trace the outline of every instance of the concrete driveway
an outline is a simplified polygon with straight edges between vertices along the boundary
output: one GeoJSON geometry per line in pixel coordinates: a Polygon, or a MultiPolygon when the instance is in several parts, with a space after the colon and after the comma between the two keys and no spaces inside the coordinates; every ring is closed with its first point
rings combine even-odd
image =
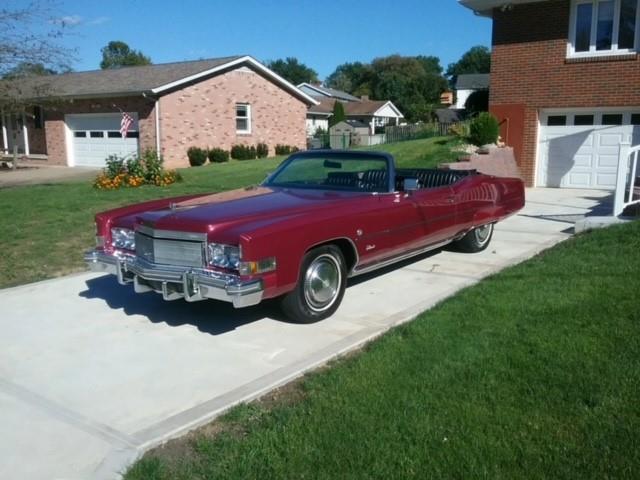
{"type": "Polygon", "coordinates": [[[41,184],[60,183],[69,181],[88,180],[93,179],[101,170],[100,168],[86,167],[79,167],[45,166],[37,167],[26,167],[15,170],[0,169],[0,188],[41,184]]]}
{"type": "Polygon", "coordinates": [[[535,189],[527,191],[527,208],[498,226],[489,249],[479,254],[462,254],[444,250],[351,282],[338,313],[326,321],[307,326],[285,323],[271,304],[240,311],[215,301],[192,304],[181,302],[166,303],[156,294],[135,295],[131,288],[119,286],[112,277],[87,273],[0,291],[0,478],[33,479],[112,479],[145,450],[208,421],[232,405],[256,397],[414,317],[453,293],[507,266],[517,263],[571,236],[574,220],[598,210],[607,194],[602,191],[535,189]]]}

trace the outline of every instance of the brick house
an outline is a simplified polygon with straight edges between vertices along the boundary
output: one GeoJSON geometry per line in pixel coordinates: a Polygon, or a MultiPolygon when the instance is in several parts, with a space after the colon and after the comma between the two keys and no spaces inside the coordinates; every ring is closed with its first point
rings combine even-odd
{"type": "Polygon", "coordinates": [[[283,144],[304,148],[306,144],[305,123],[307,108],[317,102],[250,56],[237,56],[224,58],[74,73],[23,79],[16,94],[41,100],[42,107],[35,107],[17,119],[2,113],[2,145],[5,153],[10,152],[16,139],[21,153],[51,165],[86,166],[102,166],[109,154],[126,155],[152,149],[161,152],[168,167],[188,166],[186,151],[192,146],[230,149],[232,145],[266,143],[273,155],[275,144],[283,144]],[[125,138],[119,133],[123,111],[132,116],[133,122],[125,138]],[[18,128],[17,136],[11,129],[18,128]],[[47,92],[37,95],[32,92],[47,92]]]}
{"type": "Polygon", "coordinates": [[[501,134],[506,143],[514,147],[518,163],[528,184],[538,186],[611,189],[615,187],[620,142],[640,143],[640,0],[459,0],[462,5],[493,20],[490,110],[501,122],[501,134]]]}

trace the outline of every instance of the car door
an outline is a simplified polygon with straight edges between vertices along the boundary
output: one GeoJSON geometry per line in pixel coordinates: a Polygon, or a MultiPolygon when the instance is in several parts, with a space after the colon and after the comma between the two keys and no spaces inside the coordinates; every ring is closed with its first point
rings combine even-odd
{"type": "Polygon", "coordinates": [[[357,234],[356,240],[361,266],[377,263],[389,259],[420,247],[422,245],[425,230],[423,216],[418,205],[411,196],[404,193],[395,192],[376,195],[370,198],[371,207],[354,222],[357,234]]]}
{"type": "Polygon", "coordinates": [[[441,186],[443,187],[430,188],[417,190],[409,194],[409,198],[415,203],[420,215],[423,227],[423,234],[421,240],[421,244],[425,246],[441,242],[452,238],[457,232],[457,207],[456,196],[453,190],[450,186],[441,186]]]}

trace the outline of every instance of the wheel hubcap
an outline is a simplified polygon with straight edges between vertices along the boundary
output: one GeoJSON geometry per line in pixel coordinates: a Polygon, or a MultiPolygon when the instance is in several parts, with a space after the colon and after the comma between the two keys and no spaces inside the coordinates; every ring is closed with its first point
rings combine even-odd
{"type": "Polygon", "coordinates": [[[493,228],[493,224],[488,224],[481,227],[475,228],[474,232],[477,242],[481,245],[487,242],[489,238],[493,228]]]}
{"type": "Polygon", "coordinates": [[[305,275],[304,290],[304,294],[306,302],[311,309],[318,312],[324,311],[331,307],[337,298],[341,285],[341,275],[339,265],[336,259],[329,255],[322,255],[315,259],[309,266],[305,275]]]}

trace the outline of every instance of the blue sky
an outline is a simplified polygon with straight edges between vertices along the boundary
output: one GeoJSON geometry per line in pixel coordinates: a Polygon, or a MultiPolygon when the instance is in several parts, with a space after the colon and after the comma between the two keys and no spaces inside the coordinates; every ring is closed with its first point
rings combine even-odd
{"type": "Polygon", "coordinates": [[[306,0],[182,1],[152,1],[120,0],[98,1],[62,1],[57,10],[72,27],[64,43],[77,50],[77,61],[73,65],[74,71],[98,69],[101,58],[100,49],[111,40],[121,40],[149,56],[157,63],[242,54],[249,54],[262,61],[292,56],[316,70],[321,78],[327,77],[341,63],[355,61],[367,62],[376,57],[396,53],[404,55],[434,55],[440,57],[443,67],[456,60],[473,45],[491,45],[491,20],[474,16],[472,12],[458,5],[457,0],[341,0],[310,1],[306,0]]]}

